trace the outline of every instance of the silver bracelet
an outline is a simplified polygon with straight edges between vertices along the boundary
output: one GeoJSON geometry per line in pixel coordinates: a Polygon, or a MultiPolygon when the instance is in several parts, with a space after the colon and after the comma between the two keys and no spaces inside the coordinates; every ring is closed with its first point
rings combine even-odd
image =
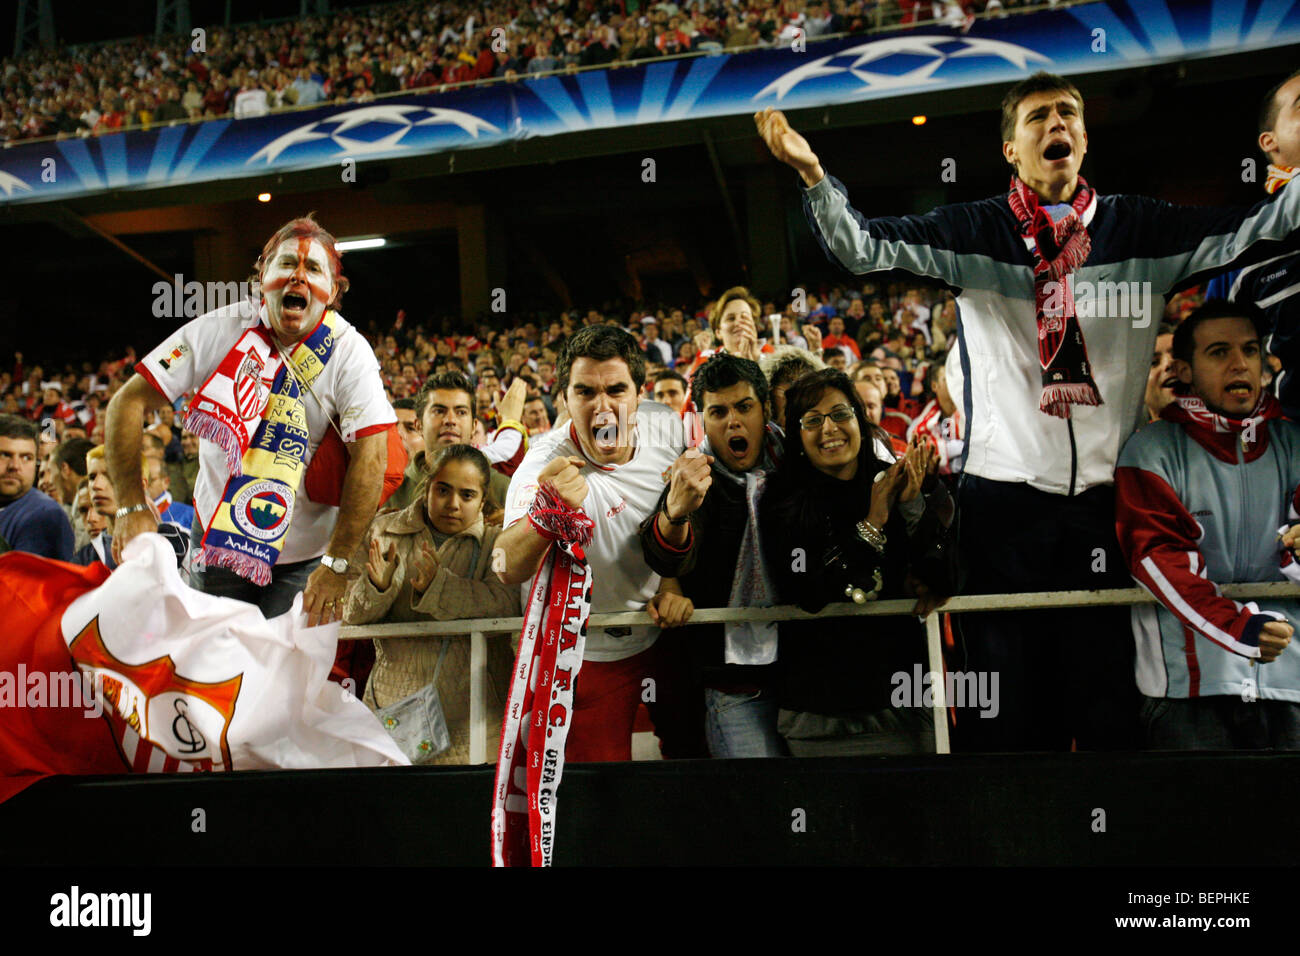
{"type": "Polygon", "coordinates": [[[863,519],[856,524],[856,530],[859,537],[878,552],[883,553],[887,540],[885,534],[865,519],[863,519]]]}
{"type": "Polygon", "coordinates": [[[118,508],[114,514],[114,518],[119,519],[136,512],[149,510],[149,504],[138,504],[133,506],[118,508]]]}

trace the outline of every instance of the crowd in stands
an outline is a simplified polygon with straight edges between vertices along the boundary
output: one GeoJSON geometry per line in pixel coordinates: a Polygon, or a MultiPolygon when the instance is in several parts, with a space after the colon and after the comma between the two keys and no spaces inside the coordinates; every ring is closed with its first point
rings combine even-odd
{"type": "Polygon", "coordinates": [[[719,1],[647,3],[643,0],[576,0],[551,4],[493,1],[485,3],[399,3],[274,24],[206,29],[201,50],[191,37],[145,37],[53,50],[34,49],[0,63],[0,143],[36,138],[98,135],[121,129],[219,117],[252,117],[275,110],[326,103],[366,102],[384,94],[623,63],[692,52],[789,45],[796,40],[936,20],[961,27],[975,14],[1031,6],[1029,0],[843,0],[724,3],[719,1]]]}
{"type": "MultiPolygon", "coordinates": [[[[775,442],[796,401],[795,418],[817,413],[809,375],[851,383],[880,460],[904,459],[915,446],[926,448],[925,468],[950,490],[961,467],[965,434],[960,399],[949,394],[944,370],[958,319],[952,294],[914,282],[822,288],[789,303],[760,302],[739,286],[695,307],[574,310],[479,327],[469,334],[451,334],[400,318],[388,326],[372,321],[367,331],[408,459],[407,480],[384,505],[355,561],[345,620],[350,624],[518,615],[520,594],[491,574],[490,557],[508,509],[509,476],[530,443],[565,425],[569,416],[557,378],[566,344],[590,327],[618,327],[633,335],[645,370],[643,399],[684,423],[685,442],[718,454],[700,382],[728,382],[715,357],[753,358],[754,391],[775,442]]],[[[137,358],[130,349],[121,359],[76,367],[33,364],[20,353],[0,381],[0,550],[26,550],[75,563],[116,566],[111,537],[117,500],[103,453],[106,404],[131,376],[137,358]]],[[[437,667],[454,743],[439,762],[468,760],[467,644],[388,639],[375,642],[378,656],[372,676],[365,654],[350,663],[375,709],[405,697],[437,667]]],[[[186,574],[201,441],[183,428],[186,396],[146,421],[142,471],[146,494],[186,574]]],[[[1165,309],[1168,327],[1157,343],[1145,400],[1152,420],[1173,397],[1169,335],[1177,321],[1202,301],[1196,290],[1174,298],[1165,309]]],[[[707,742],[669,717],[664,723],[665,754],[695,756],[728,752],[727,734],[712,728],[707,742]]],[[[504,636],[489,649],[496,681],[489,689],[490,707],[499,712],[512,653],[504,636]]],[[[661,618],[691,613],[680,592],[656,597],[661,618]]],[[[689,584],[690,574],[670,546],[659,559],[689,584]]],[[[762,753],[790,752],[770,740],[762,753]]],[[[796,484],[801,489],[816,477],[812,472],[796,484]]]]}

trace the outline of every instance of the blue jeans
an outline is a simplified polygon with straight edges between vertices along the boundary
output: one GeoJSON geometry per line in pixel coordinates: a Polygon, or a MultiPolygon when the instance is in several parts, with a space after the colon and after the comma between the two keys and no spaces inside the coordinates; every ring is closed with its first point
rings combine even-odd
{"type": "Polygon", "coordinates": [[[777,732],[777,703],[770,691],[755,691],[740,693],[729,693],[705,687],[706,737],[710,753],[714,758],[788,757],[784,742],[777,732]]]}
{"type": "MultiPolygon", "coordinates": [[[[208,594],[236,599],[259,607],[264,617],[270,619],[290,610],[295,595],[304,590],[309,576],[319,565],[319,558],[289,564],[277,563],[272,569],[272,583],[264,588],[224,568],[192,568],[190,578],[191,586],[208,594]]],[[[191,553],[197,561],[201,551],[199,543],[204,535],[198,520],[191,527],[191,553]]]]}

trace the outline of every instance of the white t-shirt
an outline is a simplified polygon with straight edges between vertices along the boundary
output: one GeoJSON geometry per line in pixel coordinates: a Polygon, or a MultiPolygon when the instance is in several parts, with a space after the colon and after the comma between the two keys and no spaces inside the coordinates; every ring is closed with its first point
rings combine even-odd
{"type": "MultiPolygon", "coordinates": [[[[377,360],[364,337],[339,316],[336,320],[336,345],[328,364],[302,397],[309,431],[308,464],[334,418],[345,436],[351,427],[359,438],[382,430],[397,420],[383,389],[377,360]]],[[[258,323],[258,309],[245,300],[196,318],[163,341],[135,367],[171,402],[183,395],[200,390],[246,329],[258,323]]],[[[315,558],[325,553],[339,508],[310,502],[300,484],[290,525],[278,562],[287,564],[315,558]]],[[[198,518],[206,527],[214,515],[229,476],[224,451],[214,443],[203,440],[200,449],[200,467],[193,496],[198,518]]]]}
{"type": "MultiPolygon", "coordinates": [[[[583,511],[595,522],[593,541],[585,550],[593,573],[592,614],[643,610],[659,588],[660,579],[645,563],[639,535],[639,524],[655,510],[673,462],[685,449],[678,416],[665,406],[642,401],[637,414],[637,445],[628,463],[610,467],[591,464],[581,469],[589,488],[583,511]]],[[[538,473],[553,459],[560,456],[585,457],[570,425],[536,437],[510,484],[504,519],[505,528],[524,517],[536,494],[538,473]]],[[[630,633],[619,637],[603,628],[590,628],[586,639],[584,660],[603,662],[623,660],[649,648],[657,640],[659,629],[648,625],[622,629],[630,633]]],[[[522,587],[525,608],[531,580],[522,587]]]]}

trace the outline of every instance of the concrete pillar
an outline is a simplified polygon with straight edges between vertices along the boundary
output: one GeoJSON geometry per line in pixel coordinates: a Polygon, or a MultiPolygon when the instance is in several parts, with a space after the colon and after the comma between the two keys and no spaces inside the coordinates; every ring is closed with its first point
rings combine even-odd
{"type": "Polygon", "coordinates": [[[501,217],[484,204],[457,205],[456,221],[462,317],[476,321],[485,314],[494,326],[502,320],[494,320],[491,310],[496,289],[504,289],[507,314],[519,307],[515,301],[523,291],[508,289],[507,252],[507,239],[501,217]]]}
{"type": "Polygon", "coordinates": [[[253,265],[261,249],[249,249],[240,241],[236,230],[223,229],[211,231],[204,231],[193,234],[194,264],[195,276],[185,278],[200,281],[243,281],[253,273],[253,265]]]}
{"type": "Polygon", "coordinates": [[[772,165],[745,169],[745,217],[750,270],[750,287],[761,294],[776,296],[776,301],[783,301],[788,297],[790,288],[789,253],[786,215],[787,189],[783,189],[779,178],[782,172],[772,165]]]}

